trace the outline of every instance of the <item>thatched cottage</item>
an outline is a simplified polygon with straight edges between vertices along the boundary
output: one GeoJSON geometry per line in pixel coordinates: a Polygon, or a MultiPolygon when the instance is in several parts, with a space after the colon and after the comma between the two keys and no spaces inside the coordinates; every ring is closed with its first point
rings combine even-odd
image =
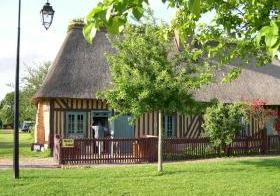
{"type": "MultiPolygon", "coordinates": [[[[130,126],[128,122],[129,116],[124,116],[110,123],[108,119],[113,113],[108,104],[104,100],[96,99],[96,94],[98,91],[106,88],[110,81],[109,67],[103,54],[112,50],[105,31],[97,32],[95,39],[92,45],[86,42],[83,36],[81,25],[73,25],[68,32],[64,42],[59,51],[40,90],[34,95],[34,100],[37,106],[37,113],[35,129],[35,143],[42,144],[53,145],[54,134],[58,134],[65,138],[92,138],[92,132],[91,128],[92,122],[99,120],[106,127],[110,130],[112,136],[116,138],[126,138],[141,137],[145,135],[157,135],[158,127],[158,112],[148,113],[138,119],[134,127],[130,126]]],[[[278,61],[273,64],[258,68],[251,66],[246,68],[238,79],[229,84],[219,85],[215,84],[204,87],[197,92],[195,96],[200,101],[207,102],[214,98],[227,103],[241,101],[249,101],[261,98],[266,101],[268,105],[280,105],[280,65],[278,61]]],[[[178,114],[164,116],[164,121],[165,134],[169,137],[179,137],[196,138],[201,136],[202,130],[201,126],[202,122],[202,116],[186,116],[178,114]]],[[[257,124],[253,119],[250,125],[250,129],[257,130],[257,124]]],[[[272,127],[271,125],[268,131],[272,132],[272,127]]]]}

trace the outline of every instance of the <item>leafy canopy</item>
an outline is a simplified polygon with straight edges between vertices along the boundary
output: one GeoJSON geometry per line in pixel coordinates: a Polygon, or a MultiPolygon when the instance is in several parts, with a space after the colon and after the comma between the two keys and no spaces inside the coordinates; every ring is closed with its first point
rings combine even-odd
{"type": "Polygon", "coordinates": [[[212,106],[207,108],[204,117],[205,121],[203,125],[206,134],[210,139],[211,143],[216,147],[224,147],[232,143],[234,138],[242,129],[244,125],[242,123],[242,119],[247,119],[242,104],[229,104],[217,103],[212,106]]]}
{"type": "Polygon", "coordinates": [[[4,98],[0,103],[0,118],[2,122],[3,125],[11,125],[13,124],[14,108],[13,110],[14,104],[14,93],[7,93],[4,98]]]}
{"type": "Polygon", "coordinates": [[[105,99],[115,110],[119,112],[119,115],[130,114],[136,119],[145,113],[160,110],[165,113],[180,112],[185,113],[194,111],[198,107],[189,107],[197,105],[192,96],[192,91],[203,83],[205,78],[204,75],[200,75],[196,68],[182,69],[172,63],[179,57],[169,53],[177,48],[171,42],[168,30],[165,26],[158,26],[146,25],[144,26],[128,26],[120,37],[112,37],[111,42],[116,52],[107,55],[109,64],[111,67],[112,83],[109,89],[99,94],[99,98],[105,99]]]}
{"type": "MultiPolygon", "coordinates": [[[[28,66],[26,71],[26,75],[23,77],[22,82],[22,88],[20,91],[20,122],[23,122],[25,120],[30,120],[34,121],[35,120],[36,112],[36,108],[34,104],[32,102],[32,98],[41,86],[45,77],[46,77],[49,68],[51,63],[50,62],[46,62],[46,63],[39,64],[38,66],[34,68],[35,67],[28,66]]],[[[14,116],[14,92],[10,92],[12,93],[7,93],[5,97],[0,103],[0,118],[2,121],[4,125],[11,125],[13,124],[14,116]]]]}
{"type": "MultiPolygon", "coordinates": [[[[241,60],[238,64],[237,68],[233,69],[225,78],[226,82],[236,78],[240,73],[242,68],[254,57],[259,65],[263,65],[270,62],[272,58],[276,57],[279,50],[280,42],[279,30],[280,24],[279,10],[280,8],[280,1],[270,0],[264,0],[260,1],[254,0],[209,0],[205,1],[199,0],[162,0],[162,2],[173,8],[177,8],[177,14],[172,23],[173,30],[177,31],[180,38],[181,45],[185,47],[184,51],[190,48],[198,48],[195,54],[195,58],[203,58],[210,63],[214,58],[216,64],[221,65],[231,62],[235,59],[241,60]],[[200,19],[207,13],[212,13],[214,17],[211,23],[203,24],[200,19]]],[[[96,31],[103,27],[107,28],[110,33],[117,33],[122,31],[127,22],[128,17],[132,16],[139,20],[144,14],[145,6],[149,4],[149,0],[104,0],[93,8],[85,18],[84,36],[90,43],[95,35],[96,31]]]]}

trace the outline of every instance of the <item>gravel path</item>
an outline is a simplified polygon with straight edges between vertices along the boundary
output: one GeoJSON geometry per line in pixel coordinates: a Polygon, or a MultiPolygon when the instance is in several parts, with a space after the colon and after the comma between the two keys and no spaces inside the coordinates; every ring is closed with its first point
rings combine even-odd
{"type": "MultiPolygon", "coordinates": [[[[140,164],[98,164],[94,165],[94,164],[89,165],[83,164],[85,165],[59,165],[54,159],[50,157],[51,158],[25,158],[20,160],[20,167],[23,168],[86,168],[97,168],[116,167],[123,166],[142,165],[140,164]]],[[[163,163],[166,164],[174,164],[183,163],[187,164],[194,163],[200,163],[228,161],[241,160],[262,159],[280,158],[280,156],[249,156],[247,157],[240,157],[218,158],[205,159],[191,160],[183,161],[167,162],[163,163]]],[[[0,159],[0,169],[11,169],[12,167],[13,163],[11,159],[0,159]]],[[[154,165],[158,163],[156,163],[148,163],[149,165],[154,165]]],[[[147,164],[147,163],[143,163],[143,164],[147,164]]]]}
{"type": "MultiPolygon", "coordinates": [[[[20,167],[23,168],[59,168],[60,166],[58,163],[53,160],[53,158],[22,158],[24,159],[20,159],[20,167]]],[[[0,159],[0,169],[8,169],[12,168],[13,162],[13,160],[11,159],[0,159]]]]}

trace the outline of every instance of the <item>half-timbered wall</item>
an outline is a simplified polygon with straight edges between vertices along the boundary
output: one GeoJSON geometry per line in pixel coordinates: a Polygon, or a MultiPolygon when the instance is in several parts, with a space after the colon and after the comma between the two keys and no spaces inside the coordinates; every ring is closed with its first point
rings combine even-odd
{"type": "Polygon", "coordinates": [[[71,111],[75,111],[86,112],[87,114],[87,118],[88,122],[85,124],[87,124],[87,128],[86,137],[92,138],[92,133],[90,125],[92,124],[91,119],[91,114],[92,110],[108,110],[108,104],[105,102],[101,100],[93,99],[64,99],[58,98],[56,99],[52,99],[51,102],[51,115],[50,120],[51,132],[50,136],[51,138],[56,134],[60,134],[63,138],[65,134],[65,124],[66,112],[71,111]]]}
{"type": "MultiPolygon", "coordinates": [[[[80,111],[87,112],[87,120],[88,118],[87,126],[87,130],[86,137],[91,138],[92,136],[91,126],[91,110],[109,110],[108,104],[103,101],[94,99],[95,100],[77,99],[53,99],[51,102],[51,122],[51,129],[53,130],[53,134],[49,137],[51,137],[55,134],[59,134],[63,137],[65,133],[65,117],[67,111],[80,111]]],[[[196,138],[200,137],[203,131],[201,127],[202,123],[202,116],[188,116],[177,114],[175,117],[175,137],[181,137],[196,138]]],[[[152,112],[144,115],[136,121],[135,125],[134,132],[135,137],[141,137],[145,135],[158,135],[158,120],[159,112],[152,112]]]]}
{"type": "MultiPolygon", "coordinates": [[[[173,137],[182,138],[195,138],[204,137],[204,131],[202,127],[202,125],[204,121],[202,115],[185,115],[175,114],[175,133],[173,137]]],[[[148,113],[139,118],[136,122],[135,127],[135,136],[138,137],[142,137],[146,135],[154,135],[154,136],[158,135],[158,128],[159,130],[158,124],[159,114],[158,112],[154,112],[152,113],[148,113]]],[[[250,118],[246,128],[241,134],[243,135],[252,136],[255,134],[259,133],[260,129],[259,123],[257,119],[250,118]]],[[[164,118],[163,121],[164,123],[164,118]]]]}
{"type": "MultiPolygon", "coordinates": [[[[181,137],[194,138],[199,138],[202,134],[203,130],[201,126],[203,121],[202,116],[197,115],[189,116],[177,114],[175,114],[175,133],[174,137],[183,138],[181,137]]],[[[158,130],[159,112],[151,112],[153,113],[148,113],[144,115],[138,119],[135,125],[135,136],[138,137],[142,137],[146,135],[158,135],[158,130]]]]}
{"type": "MultiPolygon", "coordinates": [[[[60,99],[58,98],[50,100],[50,134],[49,139],[51,146],[53,140],[50,138],[53,138],[54,134],[58,134],[64,137],[65,133],[65,120],[67,111],[78,111],[87,113],[87,126],[86,137],[90,138],[92,137],[92,133],[90,125],[92,124],[91,119],[92,121],[92,110],[109,110],[109,107],[107,103],[103,101],[95,99],[60,99]]],[[[202,126],[203,120],[202,115],[188,115],[174,114],[175,120],[175,133],[173,137],[182,138],[198,138],[203,136],[203,130],[202,126]]],[[[150,112],[152,113],[147,113],[137,120],[134,127],[134,133],[135,137],[142,137],[146,135],[158,135],[159,125],[158,127],[159,116],[159,112],[150,112]]],[[[251,135],[259,131],[259,126],[257,120],[251,119],[247,129],[251,135]]]]}

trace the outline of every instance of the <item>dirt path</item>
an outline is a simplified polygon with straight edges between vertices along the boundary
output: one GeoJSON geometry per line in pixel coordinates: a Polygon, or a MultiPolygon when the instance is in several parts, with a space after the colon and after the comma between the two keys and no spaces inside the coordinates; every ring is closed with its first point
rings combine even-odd
{"type": "MultiPolygon", "coordinates": [[[[60,167],[57,162],[54,161],[53,158],[22,158],[24,159],[20,159],[20,167],[23,168],[56,168],[60,167]]],[[[13,160],[11,159],[0,159],[0,169],[8,169],[12,168],[13,162],[13,160]]]]}
{"type": "MultiPolygon", "coordinates": [[[[61,166],[51,158],[24,158],[20,160],[20,167],[23,168],[86,168],[84,167],[91,168],[103,168],[112,167],[129,166],[142,165],[146,164],[147,166],[147,163],[140,164],[106,164],[76,165],[65,165],[61,166]]],[[[186,164],[199,163],[218,162],[225,161],[233,161],[244,160],[261,159],[265,159],[280,158],[280,156],[249,156],[247,157],[239,157],[219,158],[201,159],[193,160],[181,161],[167,162],[163,163],[166,164],[177,164],[182,163],[186,164]]],[[[11,169],[13,164],[12,160],[10,159],[0,159],[0,169],[11,169]]],[[[158,163],[148,163],[150,165],[155,165],[158,163]]]]}

